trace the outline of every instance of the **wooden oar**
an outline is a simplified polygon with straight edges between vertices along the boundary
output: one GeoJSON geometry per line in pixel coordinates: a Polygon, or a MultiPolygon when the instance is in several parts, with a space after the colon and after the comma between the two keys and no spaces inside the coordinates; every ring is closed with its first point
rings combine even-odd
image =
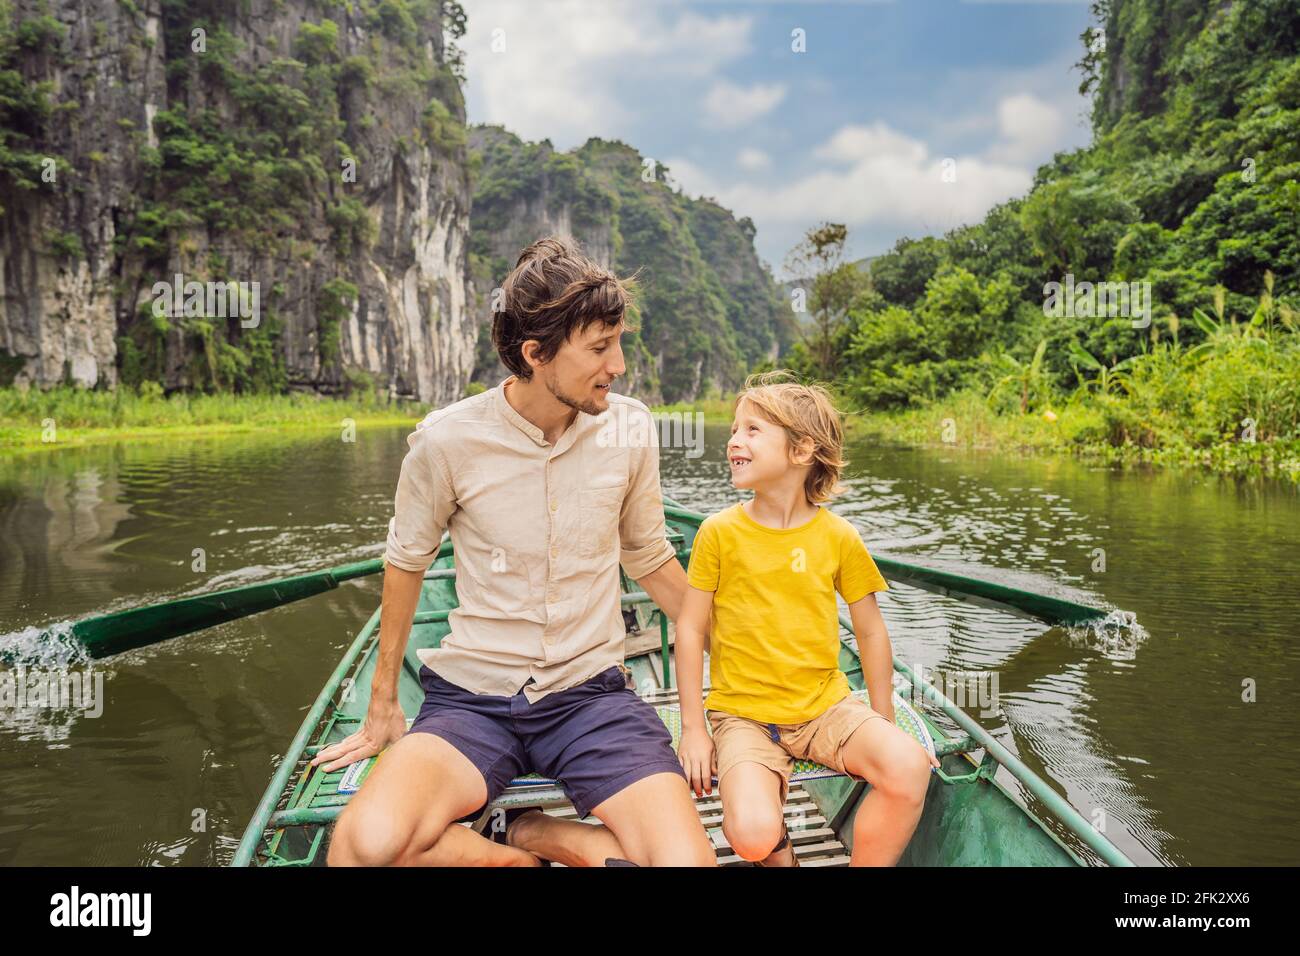
{"type": "MultiPolygon", "coordinates": [[[[1055,625],[1076,625],[1104,619],[1109,612],[1067,600],[1017,589],[1004,585],[943,571],[916,566],[892,559],[873,556],[873,560],[887,579],[948,596],[973,604],[1007,611],[1055,625]]],[[[671,499],[664,497],[666,517],[697,523],[706,516],[684,508],[671,499]]]]}
{"type": "MultiPolygon", "coordinates": [[[[84,620],[74,624],[71,631],[92,658],[99,658],[155,643],[280,606],[336,588],[341,582],[381,572],[384,566],[384,559],[374,559],[263,583],[232,588],[205,595],[179,599],[84,620]]],[[[451,553],[450,540],[444,540],[438,552],[439,559],[451,553]]]]}

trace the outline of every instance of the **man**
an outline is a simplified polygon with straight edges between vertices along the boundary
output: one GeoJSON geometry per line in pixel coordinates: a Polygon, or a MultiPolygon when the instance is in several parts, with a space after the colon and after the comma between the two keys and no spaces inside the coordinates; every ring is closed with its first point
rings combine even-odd
{"type": "Polygon", "coordinates": [[[679,613],[687,579],[666,538],[655,441],[610,441],[607,411],[646,416],[644,435],[654,435],[644,404],[610,392],[611,382],[625,371],[620,341],[636,280],[621,280],[580,254],[570,241],[551,237],[528,246],[503,284],[503,307],[494,316],[493,341],[512,375],[498,387],[430,413],[408,440],[387,543],[379,653],[367,716],[360,731],[321,752],[312,762],[331,771],[389,748],[337,821],[329,852],[330,865],[540,865],[541,858],[571,865],[714,865],[716,861],[667,731],[651,707],[626,688],[622,674],[624,627],[619,600],[619,563],[673,620],[679,613]],[[419,651],[425,702],[409,733],[397,697],[397,680],[424,572],[434,559],[445,528],[456,550],[458,608],[449,615],[450,631],[439,648],[419,651]],[[556,820],[535,810],[513,821],[500,844],[456,824],[479,816],[512,778],[534,770],[559,779],[582,817],[593,813],[604,826],[556,820]]]}

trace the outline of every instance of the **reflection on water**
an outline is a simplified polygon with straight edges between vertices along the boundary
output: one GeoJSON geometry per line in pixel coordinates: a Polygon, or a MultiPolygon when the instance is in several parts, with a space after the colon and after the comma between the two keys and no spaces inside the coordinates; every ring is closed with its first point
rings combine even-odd
{"type": "MultiPolygon", "coordinates": [[[[1190,473],[1109,472],[1070,461],[891,449],[865,443],[850,449],[849,491],[832,506],[857,526],[874,552],[1134,613],[1141,627],[1127,632],[1053,628],[901,586],[881,599],[898,657],[923,674],[983,673],[997,681],[996,707],[965,709],[1139,863],[1295,863],[1300,856],[1284,781],[1298,764],[1282,711],[1296,691],[1294,555],[1300,542],[1300,505],[1293,490],[1272,484],[1240,485],[1190,473]]],[[[379,598],[378,577],[272,611],[93,664],[104,673],[107,704],[99,718],[74,713],[0,714],[0,863],[213,864],[228,862],[247,819],[310,702],[379,598]]],[[[56,622],[380,555],[406,431],[359,431],[355,444],[322,437],[272,435],[70,449],[0,461],[0,644],[0,656],[21,641],[38,667],[87,667],[33,640],[56,622]]],[[[697,510],[712,512],[736,502],[723,457],[726,427],[708,426],[704,458],[688,458],[684,448],[662,449],[664,493],[697,510]]],[[[1002,771],[998,778],[1036,810],[1036,801],[1002,771]]]]}

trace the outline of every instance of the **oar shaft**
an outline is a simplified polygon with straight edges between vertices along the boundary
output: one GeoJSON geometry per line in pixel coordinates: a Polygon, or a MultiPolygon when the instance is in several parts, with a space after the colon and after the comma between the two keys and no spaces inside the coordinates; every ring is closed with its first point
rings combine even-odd
{"type": "MultiPolygon", "coordinates": [[[[372,559],[269,582],[232,588],[206,595],[185,598],[80,621],[73,625],[72,632],[93,658],[101,658],[158,642],[284,605],[336,588],[341,582],[382,572],[384,559],[372,559]]],[[[436,555],[442,557],[451,553],[451,540],[444,540],[436,555]]]]}

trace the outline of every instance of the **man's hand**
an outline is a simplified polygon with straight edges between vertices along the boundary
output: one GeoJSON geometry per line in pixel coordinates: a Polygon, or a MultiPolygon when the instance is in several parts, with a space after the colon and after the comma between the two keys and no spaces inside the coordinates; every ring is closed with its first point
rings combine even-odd
{"type": "Polygon", "coordinates": [[[395,699],[383,699],[372,695],[363,727],[345,739],[321,750],[310,763],[313,767],[329,761],[322,769],[327,773],[375,755],[403,736],[407,730],[404,714],[395,699]]]}
{"type": "Polygon", "coordinates": [[[716,753],[711,737],[703,728],[683,730],[678,752],[680,761],[692,790],[696,796],[712,794],[712,778],[716,770],[716,753]]]}

